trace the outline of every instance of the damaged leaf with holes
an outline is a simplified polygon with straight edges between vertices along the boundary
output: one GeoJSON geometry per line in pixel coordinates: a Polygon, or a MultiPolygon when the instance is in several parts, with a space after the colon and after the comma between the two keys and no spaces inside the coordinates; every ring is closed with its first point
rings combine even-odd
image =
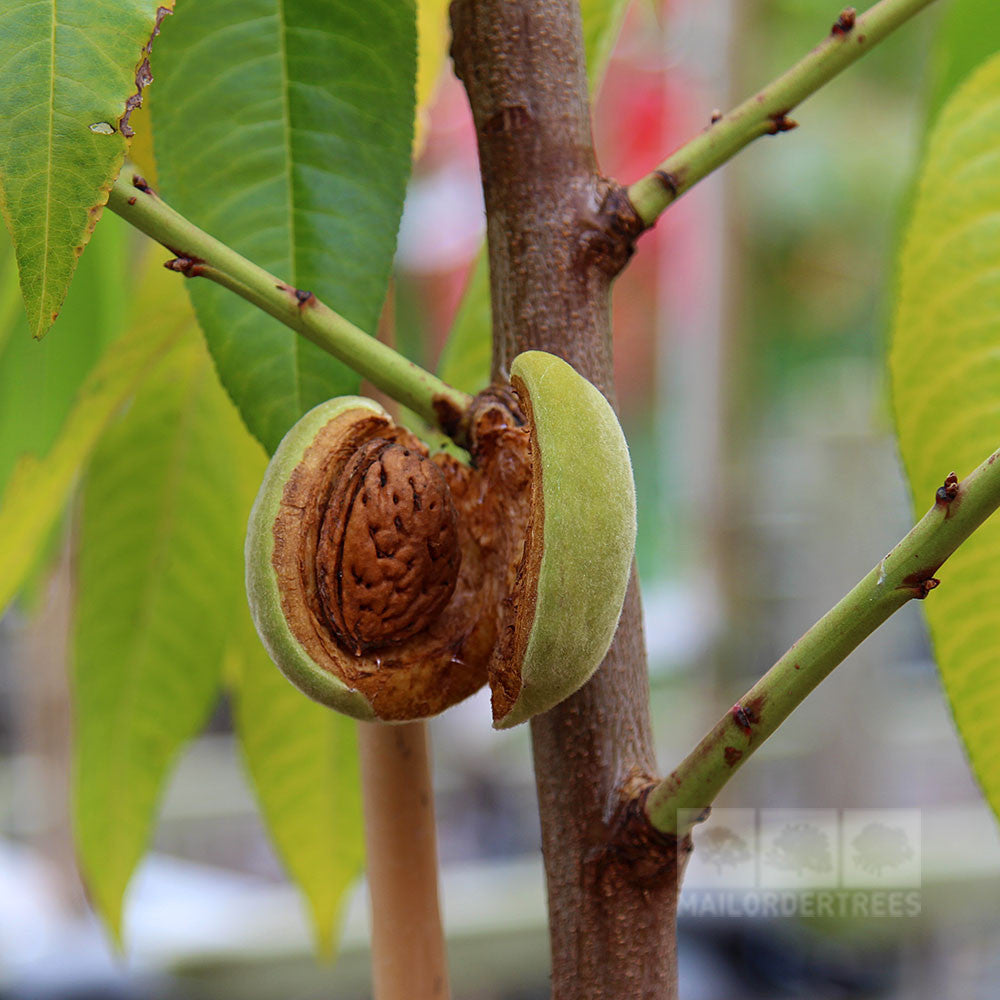
{"type": "Polygon", "coordinates": [[[40,338],[55,321],[82,253],[107,201],[108,191],[123,162],[131,132],[127,117],[141,103],[142,89],[151,81],[148,58],[151,41],[172,5],[139,0],[48,0],[34,4],[0,4],[0,204],[14,243],[24,303],[33,335],[40,338]]]}

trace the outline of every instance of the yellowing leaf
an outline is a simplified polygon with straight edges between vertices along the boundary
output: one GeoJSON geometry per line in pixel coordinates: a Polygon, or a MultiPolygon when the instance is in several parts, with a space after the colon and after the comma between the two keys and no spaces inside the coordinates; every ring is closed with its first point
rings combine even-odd
{"type": "Polygon", "coordinates": [[[83,493],[79,537],[74,678],[76,756],[75,825],[79,863],[94,906],[120,940],[122,898],[133,871],[146,848],[162,787],[178,751],[202,726],[218,698],[224,652],[235,623],[235,598],[241,590],[243,523],[238,510],[237,457],[228,445],[245,430],[218,380],[189,308],[185,308],[184,339],[144,384],[126,415],[105,434],[91,462],[83,493]]]}
{"type": "Polygon", "coordinates": [[[80,256],[89,239],[126,152],[129,127],[125,114],[129,100],[149,81],[146,49],[161,9],[172,7],[172,0],[6,0],[0,7],[0,207],[13,237],[25,306],[33,335],[40,338],[55,320],[80,256]]]}
{"type": "Polygon", "coordinates": [[[418,156],[423,149],[426,136],[428,110],[436,91],[446,59],[450,34],[448,20],[449,0],[417,0],[417,51],[418,55],[416,85],[416,119],[414,139],[414,157],[418,156]]]}
{"type": "Polygon", "coordinates": [[[179,749],[197,732],[216,700],[224,661],[234,694],[237,729],[264,818],[285,867],[307,898],[321,950],[330,951],[344,893],[358,875],[363,854],[354,724],[308,700],[287,683],[262,648],[250,620],[243,580],[243,540],[248,513],[267,462],[262,448],[247,431],[219,383],[176,279],[158,267],[153,274],[154,292],[138,297],[151,318],[171,316],[180,342],[142,387],[125,417],[105,434],[92,461],[85,486],[79,539],[75,682],[77,752],[76,829],[80,864],[94,906],[120,940],[123,895],[148,842],[162,788],[179,749]]]}
{"type": "MultiPolygon", "coordinates": [[[[907,234],[900,256],[899,283],[889,360],[897,432],[917,514],[925,510],[946,475],[955,470],[961,478],[1000,445],[1000,56],[995,56],[974,73],[944,106],[930,137],[907,234]]],[[[993,809],[1000,812],[1000,729],[996,722],[996,705],[1000,696],[1000,631],[996,628],[1000,600],[1000,518],[992,518],[949,560],[941,586],[925,605],[943,683],[974,770],[993,809]]]]}
{"type": "Polygon", "coordinates": [[[588,74],[592,93],[597,91],[616,41],[620,32],[629,0],[581,0],[580,4],[588,74]]]}
{"type": "MultiPolygon", "coordinates": [[[[268,831],[288,873],[308,901],[320,953],[330,955],[345,894],[360,873],[363,860],[363,838],[355,722],[310,700],[290,684],[270,660],[253,627],[241,575],[227,653],[227,679],[233,693],[235,724],[245,762],[268,831]]],[[[243,427],[236,428],[227,447],[237,460],[238,499],[231,514],[244,527],[266,467],[266,454],[243,427]]]]}
{"type": "MultiPolygon", "coordinates": [[[[5,541],[0,548],[0,613],[19,590],[50,530],[62,511],[80,470],[113,417],[178,338],[183,328],[175,312],[160,307],[160,303],[150,307],[148,315],[140,318],[130,332],[107,348],[101,360],[85,381],[59,435],[44,458],[23,457],[16,467],[0,501],[0,537],[5,541]]],[[[175,282],[168,281],[175,298],[178,291],[175,282]]]]}
{"type": "Polygon", "coordinates": [[[346,892],[361,874],[364,854],[356,728],[354,721],[308,699],[288,682],[270,660],[256,636],[244,603],[245,621],[230,650],[236,726],[245,759],[269,833],[288,872],[309,903],[320,953],[328,956],[333,950],[334,937],[346,892]]]}
{"type": "Polygon", "coordinates": [[[83,383],[109,344],[123,334],[128,321],[129,301],[124,289],[129,288],[135,254],[128,225],[113,215],[105,219],[82,260],[64,306],[57,331],[40,341],[31,339],[17,282],[17,268],[6,232],[0,232],[0,497],[19,457],[28,454],[45,457],[61,430],[83,383]]]}

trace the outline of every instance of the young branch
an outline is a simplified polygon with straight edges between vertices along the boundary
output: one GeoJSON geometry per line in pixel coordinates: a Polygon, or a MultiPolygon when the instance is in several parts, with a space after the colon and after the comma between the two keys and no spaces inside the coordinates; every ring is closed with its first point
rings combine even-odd
{"type": "Polygon", "coordinates": [[[198,228],[161,200],[126,164],[111,191],[107,207],[176,255],[164,265],[189,277],[204,277],[226,287],[336,357],[388,395],[452,437],[461,431],[461,418],[471,405],[471,398],[432,375],[340,316],[307,290],[295,289],[198,228]]]}
{"type": "Polygon", "coordinates": [[[913,599],[924,599],[938,584],[935,572],[1000,505],[1000,451],[996,452],[960,483],[952,473],[937,492],[935,505],[860,583],[800,638],[716,725],[670,776],[656,785],[648,795],[645,808],[652,824],[662,832],[685,834],[697,820],[697,813],[708,807],[733,774],[830,672],[896,611],[913,599]],[[678,810],[690,811],[690,816],[678,816],[678,810]]]}
{"type": "Polygon", "coordinates": [[[628,196],[644,227],[651,227],[667,206],[757,138],[790,130],[798,124],[787,117],[790,111],[934,0],[882,0],[858,18],[852,8],[845,8],[826,38],[794,66],[759,92],[711,124],[700,134],[677,150],[655,169],[628,188],[628,196]]]}

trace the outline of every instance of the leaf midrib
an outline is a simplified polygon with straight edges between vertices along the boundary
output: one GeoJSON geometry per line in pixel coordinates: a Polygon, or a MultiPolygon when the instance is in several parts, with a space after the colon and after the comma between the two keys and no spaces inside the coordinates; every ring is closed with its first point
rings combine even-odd
{"type": "MultiPolygon", "coordinates": [[[[166,481],[162,494],[163,499],[156,547],[146,567],[146,582],[135,640],[129,659],[135,667],[148,653],[150,630],[149,626],[153,613],[154,594],[163,577],[162,568],[167,558],[167,545],[172,525],[176,519],[176,497],[184,458],[190,451],[190,431],[194,416],[194,403],[202,388],[205,373],[203,369],[192,373],[181,410],[182,416],[171,450],[166,481]]],[[[134,728],[129,724],[134,718],[138,689],[137,680],[141,671],[134,669],[128,671],[126,696],[119,701],[112,733],[116,743],[123,744],[111,756],[110,788],[128,788],[123,779],[124,763],[132,758],[127,742],[134,728]]],[[[124,809],[124,798],[115,795],[109,804],[109,812],[115,816],[112,830],[124,831],[126,827],[121,814],[124,809]]],[[[127,858],[127,850],[120,844],[115,856],[127,858]]],[[[128,846],[128,839],[126,835],[124,847],[128,846]]]]}
{"type": "MultiPolygon", "coordinates": [[[[278,42],[283,112],[283,125],[285,152],[285,169],[287,200],[287,215],[289,231],[292,280],[295,288],[299,287],[298,259],[292,167],[291,114],[290,112],[287,37],[285,0],[277,0],[278,42]]],[[[296,412],[301,413],[303,409],[300,364],[300,347],[298,335],[291,338],[292,360],[296,412]]]]}

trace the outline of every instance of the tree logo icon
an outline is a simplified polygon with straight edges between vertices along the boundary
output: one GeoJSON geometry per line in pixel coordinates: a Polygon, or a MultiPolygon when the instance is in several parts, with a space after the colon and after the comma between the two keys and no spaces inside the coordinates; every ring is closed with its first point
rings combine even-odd
{"type": "Polygon", "coordinates": [[[908,861],[914,856],[914,850],[904,830],[898,827],[892,827],[880,822],[870,822],[853,838],[851,845],[854,850],[853,861],[858,868],[874,876],[881,876],[884,870],[896,868],[908,861]]]}
{"type": "Polygon", "coordinates": [[[830,839],[827,833],[811,822],[787,823],[775,838],[765,857],[768,864],[778,869],[793,872],[801,878],[806,872],[825,873],[832,871],[833,863],[830,846],[830,839]]]}
{"type": "Polygon", "coordinates": [[[717,826],[704,832],[698,839],[698,847],[706,864],[713,866],[719,875],[724,868],[736,869],[741,863],[751,860],[752,855],[745,840],[728,827],[717,826]]]}

